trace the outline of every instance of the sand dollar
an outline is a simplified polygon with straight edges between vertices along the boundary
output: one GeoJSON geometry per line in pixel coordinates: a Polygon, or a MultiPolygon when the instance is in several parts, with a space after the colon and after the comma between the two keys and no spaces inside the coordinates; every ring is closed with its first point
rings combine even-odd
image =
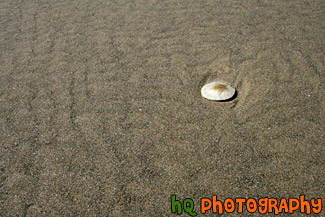
{"type": "Polygon", "coordinates": [[[214,81],[214,82],[209,83],[204,85],[201,90],[201,95],[205,98],[210,100],[221,101],[229,99],[233,97],[236,91],[235,89],[228,84],[223,82],[214,81]]]}

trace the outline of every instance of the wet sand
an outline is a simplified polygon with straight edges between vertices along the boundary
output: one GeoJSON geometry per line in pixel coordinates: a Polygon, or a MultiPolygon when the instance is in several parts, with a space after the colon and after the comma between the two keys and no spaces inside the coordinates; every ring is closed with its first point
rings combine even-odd
{"type": "MultiPolygon", "coordinates": [[[[199,198],[215,195],[220,199],[241,197],[250,198],[290,198],[304,194],[307,199],[325,197],[324,116],[324,53],[325,1],[179,1],[174,0],[164,1],[16,1],[2,0],[0,4],[0,50],[0,216],[29,216],[178,216],[170,211],[170,196],[175,193],[179,200],[191,197],[195,203],[195,211],[199,212],[199,198]],[[200,89],[206,82],[223,79],[237,89],[237,98],[227,102],[212,102],[201,97],[200,89]]],[[[261,216],[256,212],[246,216],[261,216]]],[[[219,216],[210,212],[206,216],[219,216]]],[[[226,216],[241,216],[234,213],[226,216]]]]}

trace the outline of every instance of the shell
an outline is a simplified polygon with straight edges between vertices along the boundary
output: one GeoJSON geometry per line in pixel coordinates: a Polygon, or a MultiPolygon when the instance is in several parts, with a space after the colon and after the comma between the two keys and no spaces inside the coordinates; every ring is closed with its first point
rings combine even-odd
{"type": "Polygon", "coordinates": [[[233,97],[236,91],[235,89],[228,84],[227,83],[214,81],[214,82],[209,83],[204,85],[201,90],[201,95],[205,98],[210,100],[221,101],[229,99],[233,97]]]}

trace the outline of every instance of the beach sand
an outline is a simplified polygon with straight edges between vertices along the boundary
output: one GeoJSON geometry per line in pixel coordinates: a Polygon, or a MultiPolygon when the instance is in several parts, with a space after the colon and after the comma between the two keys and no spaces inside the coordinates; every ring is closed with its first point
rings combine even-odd
{"type": "MultiPolygon", "coordinates": [[[[0,4],[1,41],[0,72],[0,216],[7,216],[178,216],[171,213],[171,195],[175,194],[178,200],[193,199],[198,216],[219,216],[214,213],[200,214],[200,198],[215,195],[220,199],[241,197],[255,199],[269,197],[280,199],[305,195],[307,200],[325,197],[324,94],[324,67],[325,1],[214,1],[210,0],[128,1],[18,1],[2,0],[0,4]],[[237,89],[237,98],[227,102],[209,101],[200,96],[200,89],[207,81],[224,80],[237,89]]],[[[258,212],[250,214],[246,216],[261,216],[258,212]]],[[[228,216],[241,216],[235,212],[228,216]]]]}

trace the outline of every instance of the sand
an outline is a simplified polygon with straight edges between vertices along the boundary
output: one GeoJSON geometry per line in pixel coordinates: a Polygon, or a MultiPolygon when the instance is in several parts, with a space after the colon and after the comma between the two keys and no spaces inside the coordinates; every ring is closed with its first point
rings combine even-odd
{"type": "MultiPolygon", "coordinates": [[[[221,200],[228,198],[298,197],[303,194],[308,199],[325,197],[324,101],[324,53],[325,1],[252,1],[173,0],[163,1],[84,1],[18,1],[2,0],[0,4],[1,49],[0,64],[0,216],[178,216],[171,213],[171,195],[175,194],[178,199],[192,198],[199,216],[219,216],[210,211],[204,215],[199,214],[199,198],[215,195],[221,200]],[[212,80],[224,80],[237,89],[237,98],[227,102],[211,102],[200,96],[200,87],[212,80]]],[[[241,216],[235,212],[228,216],[241,216]]],[[[261,216],[256,213],[246,216],[261,216]]]]}

